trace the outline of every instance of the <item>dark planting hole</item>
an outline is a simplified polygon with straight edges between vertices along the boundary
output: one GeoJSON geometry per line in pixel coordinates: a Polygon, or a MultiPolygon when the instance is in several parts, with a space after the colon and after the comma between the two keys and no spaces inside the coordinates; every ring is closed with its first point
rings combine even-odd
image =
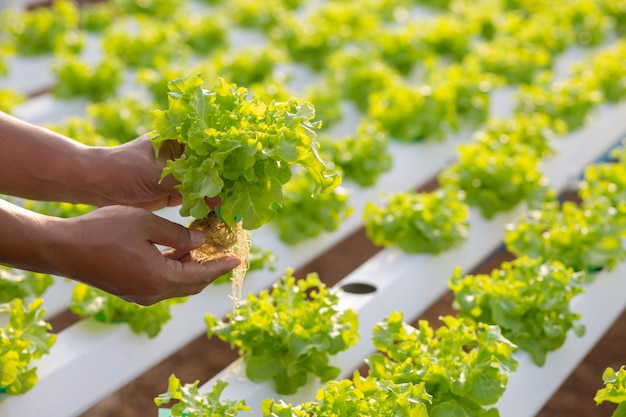
{"type": "Polygon", "coordinates": [[[369,284],[363,283],[350,283],[342,286],[341,289],[347,293],[358,294],[368,294],[376,291],[378,289],[374,286],[369,284]]]}

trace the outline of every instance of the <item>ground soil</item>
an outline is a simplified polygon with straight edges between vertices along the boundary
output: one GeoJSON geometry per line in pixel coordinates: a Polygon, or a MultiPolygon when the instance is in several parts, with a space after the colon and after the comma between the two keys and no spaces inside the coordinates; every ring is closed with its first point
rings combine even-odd
{"type": "MultiPolygon", "coordinates": [[[[209,340],[202,334],[186,346],[132,382],[123,387],[84,413],[81,417],[147,417],[156,416],[156,407],[153,402],[154,396],[166,391],[168,377],[175,373],[184,383],[199,380],[202,385],[227,365],[237,358],[237,353],[226,344],[214,338],[209,340]]],[[[601,374],[608,365],[617,368],[626,362],[626,313],[617,319],[606,335],[587,356],[538,414],[536,417],[570,417],[574,416],[595,417],[609,417],[614,409],[613,404],[595,405],[593,398],[597,390],[602,387],[601,374]]],[[[309,272],[317,272],[328,285],[332,285],[342,279],[359,265],[380,250],[368,241],[363,230],[359,230],[345,241],[324,255],[295,272],[295,276],[303,276],[309,272]]],[[[451,309],[452,293],[447,293],[418,318],[436,322],[439,316],[455,312],[451,309]]],[[[487,272],[499,266],[502,261],[511,259],[511,255],[501,248],[471,273],[487,272]]],[[[66,315],[65,320],[69,324],[73,319],[66,315]]],[[[60,317],[57,321],[58,326],[64,326],[60,317]]]]}

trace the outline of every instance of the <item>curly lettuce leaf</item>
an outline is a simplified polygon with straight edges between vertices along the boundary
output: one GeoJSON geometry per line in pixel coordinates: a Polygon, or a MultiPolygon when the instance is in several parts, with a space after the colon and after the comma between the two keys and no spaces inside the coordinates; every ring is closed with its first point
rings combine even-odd
{"type": "Polygon", "coordinates": [[[200,393],[198,389],[199,381],[182,385],[180,380],[174,375],[170,375],[167,392],[158,395],[154,400],[155,404],[159,406],[167,404],[174,400],[178,402],[172,406],[170,410],[173,417],[213,417],[218,416],[233,417],[239,415],[240,410],[250,412],[250,408],[246,405],[245,401],[224,400],[220,399],[222,393],[228,384],[222,380],[217,380],[211,391],[205,394],[200,393]]]}
{"type": "Polygon", "coordinates": [[[329,174],[317,151],[316,132],[321,122],[312,122],[316,112],[310,102],[300,103],[295,99],[266,104],[256,95],[250,96],[248,90],[220,79],[209,89],[203,87],[204,81],[199,74],[191,77],[175,79],[169,83],[169,109],[153,111],[155,130],[151,136],[157,154],[166,141],[174,140],[183,146],[183,152],[179,157],[169,161],[162,177],[172,174],[180,183],[179,188],[183,198],[181,216],[205,217],[210,210],[204,198],[219,196],[223,202],[221,215],[225,222],[232,226],[238,218],[242,218],[244,228],[249,230],[258,228],[267,223],[275,216],[282,203],[284,186],[291,178],[291,166],[302,165],[314,179],[313,195],[332,190],[340,184],[341,179],[337,173],[329,174]]]}
{"type": "Polygon", "coordinates": [[[295,394],[298,389],[306,384],[311,374],[317,376],[323,382],[336,378],[341,370],[329,364],[329,357],[347,349],[358,341],[358,315],[352,310],[340,310],[337,306],[339,299],[336,291],[325,286],[314,272],[301,279],[294,278],[292,270],[287,270],[282,279],[274,284],[271,291],[261,291],[258,296],[251,294],[238,306],[235,312],[229,314],[225,322],[208,313],[205,317],[208,337],[216,336],[221,340],[231,343],[232,347],[238,349],[244,360],[246,375],[251,381],[258,382],[272,380],[276,392],[282,394],[295,394]]]}

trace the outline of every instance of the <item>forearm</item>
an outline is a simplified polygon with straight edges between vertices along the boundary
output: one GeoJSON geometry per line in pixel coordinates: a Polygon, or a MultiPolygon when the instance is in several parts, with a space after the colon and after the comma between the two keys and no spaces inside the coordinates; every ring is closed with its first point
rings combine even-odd
{"type": "Polygon", "coordinates": [[[52,274],[88,284],[128,300],[144,305],[150,305],[167,298],[180,297],[198,293],[211,282],[231,270],[241,262],[239,258],[231,256],[200,264],[192,261],[189,251],[198,247],[204,242],[204,234],[160,217],[145,209],[123,206],[111,206],[98,209],[82,216],[65,219],[36,214],[0,199],[0,263],[22,269],[52,274]],[[157,244],[171,248],[162,252],[158,249],[157,244]]]}
{"type": "Polygon", "coordinates": [[[48,130],[18,120],[0,112],[0,167],[0,194],[10,195],[35,200],[91,204],[96,206],[115,205],[130,205],[154,210],[167,206],[180,204],[180,195],[175,188],[176,182],[171,175],[161,181],[161,174],[167,160],[179,156],[181,151],[175,142],[161,150],[161,159],[156,158],[152,144],[146,135],[121,145],[105,147],[88,146],[48,130]]]}
{"type": "Polygon", "coordinates": [[[30,199],[52,201],[85,202],[84,194],[93,180],[88,170],[88,166],[100,150],[91,148],[49,130],[26,123],[0,112],[0,168],[0,193],[30,199]]]}
{"type": "Polygon", "coordinates": [[[45,250],[56,246],[56,231],[63,229],[62,223],[64,220],[35,213],[19,207],[0,199],[0,264],[33,271],[53,274],[57,272],[46,256],[45,250]]]}

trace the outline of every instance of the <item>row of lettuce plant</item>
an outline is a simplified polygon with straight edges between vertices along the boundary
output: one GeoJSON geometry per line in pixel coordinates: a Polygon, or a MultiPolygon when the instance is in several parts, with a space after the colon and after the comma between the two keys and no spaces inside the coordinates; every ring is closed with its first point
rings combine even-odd
{"type": "MultiPolygon", "coordinates": [[[[378,337],[385,342],[376,346],[389,356],[375,355],[368,360],[372,374],[365,378],[355,374],[353,381],[328,382],[319,393],[316,401],[294,407],[267,399],[263,406],[263,415],[330,415],[338,412],[342,415],[353,415],[368,406],[375,413],[395,413],[403,409],[411,415],[457,415],[461,410],[469,415],[488,415],[489,411],[481,408],[495,403],[504,390],[506,378],[495,368],[472,370],[469,374],[475,379],[453,378],[449,387],[441,386],[441,376],[433,371],[432,381],[423,376],[408,376],[408,369],[412,368],[423,359],[412,357],[412,361],[406,359],[407,352],[414,352],[415,344],[406,340],[411,338],[401,331],[390,338],[388,333],[381,336],[374,331],[375,344],[378,337]],[[397,357],[389,350],[390,339],[395,340],[394,346],[401,341],[414,348],[410,351],[394,350],[397,357]],[[372,406],[371,398],[382,398],[376,405],[372,406]],[[492,376],[497,383],[487,379],[485,372],[492,376]],[[491,392],[485,390],[481,383],[489,385],[491,392]]],[[[571,327],[580,335],[585,330],[574,323],[579,317],[568,309],[569,300],[583,289],[579,288],[578,276],[558,262],[544,263],[527,258],[521,258],[510,264],[503,264],[502,269],[491,274],[498,277],[476,302],[474,298],[469,305],[460,302],[476,296],[457,295],[457,305],[466,317],[493,317],[488,322],[495,322],[503,328],[508,338],[530,353],[536,363],[542,364],[548,351],[556,349],[563,343],[566,334],[571,327]],[[531,276],[539,281],[545,290],[543,294],[560,294],[560,297],[539,299],[532,295],[523,296],[518,293],[509,298],[504,297],[500,288],[523,287],[526,281],[519,276],[531,276]],[[533,316],[537,322],[517,322],[518,318],[527,314],[533,316]],[[503,276],[512,280],[512,284],[502,280],[503,276]],[[521,305],[516,305],[514,300],[523,299],[521,305]],[[530,332],[538,337],[528,338],[530,332]],[[522,306],[531,299],[530,306],[522,306]],[[512,273],[513,268],[517,270],[517,274],[512,273]]],[[[503,347],[491,351],[501,353],[498,364],[510,373],[516,366],[515,361],[503,354],[503,347]]],[[[420,322],[420,331],[414,335],[423,335],[419,345],[427,344],[425,338],[432,333],[426,323],[420,322]]],[[[568,132],[580,127],[576,119],[561,119],[568,132]]],[[[461,288],[469,282],[474,282],[480,277],[467,277],[456,284],[461,288]]],[[[461,323],[447,316],[444,321],[450,328],[461,323]]],[[[498,332],[493,338],[512,348],[512,343],[502,341],[498,332]]],[[[585,116],[591,107],[581,106],[580,116],[585,116]]],[[[397,326],[401,321],[397,316],[388,318],[397,326]]],[[[477,363],[494,363],[493,357],[489,360],[483,359],[477,363]]],[[[442,332],[448,345],[450,333],[442,332]]],[[[494,215],[483,212],[487,218],[494,215]]],[[[465,338],[465,351],[469,342],[465,338]]],[[[443,354],[437,358],[442,363],[443,354]]]]}
{"type": "MultiPolygon", "coordinates": [[[[367,359],[370,374],[365,378],[355,372],[352,380],[328,381],[318,392],[315,401],[294,405],[270,399],[263,400],[263,416],[344,415],[359,415],[359,411],[366,410],[384,415],[451,416],[456,415],[480,416],[498,415],[497,409],[489,407],[496,403],[506,388],[507,373],[514,372],[518,365],[512,353],[519,349],[526,351],[539,367],[545,363],[547,353],[560,348],[571,330],[581,337],[585,327],[576,322],[581,318],[569,308],[572,298],[584,291],[584,285],[590,281],[586,270],[577,270],[553,257],[530,257],[523,255],[511,262],[506,262],[489,274],[462,276],[458,268],[450,279],[450,287],[455,296],[454,305],[459,311],[458,317],[449,316],[442,318],[445,325],[434,331],[425,320],[420,322],[417,330],[402,322],[402,313],[395,312],[376,326],[373,335],[374,346],[380,351],[367,359]]],[[[580,187],[583,202],[611,197],[615,205],[624,205],[618,197],[623,191],[619,185],[624,182],[620,175],[626,165],[621,157],[625,152],[618,148],[613,153],[616,162],[591,164],[586,170],[580,187]]],[[[164,404],[163,398],[174,398],[180,401],[172,413],[177,416],[184,412],[201,412],[195,404],[188,403],[180,393],[175,393],[182,388],[170,385],[169,391],[156,399],[157,406],[164,404]]],[[[599,394],[598,401],[617,401],[620,397],[599,394]]],[[[613,384],[618,377],[607,374],[606,380],[613,384]]],[[[604,217],[598,223],[611,223],[614,218],[604,217]]],[[[615,208],[604,212],[608,214],[618,212],[615,208]]],[[[607,268],[615,265],[608,261],[607,268]]],[[[607,389],[616,389],[611,384],[607,389]]],[[[576,241],[569,239],[575,247],[576,241]]]]}
{"type": "MultiPolygon", "coordinates": [[[[581,128],[579,120],[588,120],[592,111],[602,104],[615,105],[625,96],[611,89],[609,80],[626,80],[626,75],[618,69],[626,60],[626,43],[621,41],[592,57],[589,61],[572,66],[572,77],[565,80],[544,84],[542,89],[533,86],[521,91],[518,98],[518,111],[509,119],[489,119],[485,126],[474,134],[474,142],[458,146],[458,160],[444,169],[438,176],[439,189],[432,192],[402,192],[392,196],[386,196],[383,204],[368,203],[364,215],[364,221],[368,235],[376,244],[383,246],[399,246],[408,252],[449,250],[459,245],[466,239],[468,209],[465,205],[478,208],[484,218],[490,219],[500,212],[508,211],[522,202],[534,209],[531,215],[547,217],[560,209],[540,170],[540,162],[554,155],[550,141],[567,139],[562,136],[581,128]],[[442,226],[435,210],[446,212],[458,222],[454,225],[442,226]],[[579,106],[577,99],[581,97],[592,97],[594,107],[583,100],[579,106]],[[576,113],[578,118],[574,124],[567,121],[571,113],[576,113]],[[573,87],[581,93],[572,96],[573,87]]],[[[515,254],[538,254],[535,250],[523,244],[524,236],[509,234],[510,247],[519,246],[515,254]]],[[[588,215],[598,213],[601,207],[593,211],[573,208],[573,203],[566,203],[563,212],[572,214],[563,223],[572,222],[575,210],[588,215]]],[[[589,227],[606,228],[605,235],[609,234],[607,224],[601,222],[589,227]]],[[[587,203],[601,206],[602,202],[596,199],[587,203]]],[[[599,219],[589,218],[584,224],[591,223],[599,219]]],[[[622,231],[615,229],[613,236],[618,236],[622,231]]],[[[586,256],[592,256],[593,251],[588,251],[586,256]]],[[[579,250],[568,254],[573,256],[579,250]]]]}
{"type": "MultiPolygon", "coordinates": [[[[327,380],[318,391],[315,400],[295,405],[272,399],[263,399],[262,410],[263,416],[298,417],[313,415],[324,416],[403,415],[420,417],[435,416],[498,416],[497,409],[492,407],[505,391],[509,373],[517,369],[518,363],[514,356],[515,346],[501,334],[499,327],[451,316],[441,317],[442,325],[435,330],[424,320],[419,321],[417,329],[404,322],[402,313],[395,312],[375,326],[372,336],[374,344],[378,351],[366,359],[368,373],[365,377],[355,371],[352,379],[333,380],[321,377],[321,381],[327,380]]],[[[215,392],[222,392],[225,382],[218,380],[211,393],[206,395],[197,394],[197,382],[183,386],[172,374],[167,392],[154,399],[157,406],[166,405],[172,400],[179,400],[170,410],[173,416],[205,416],[209,410],[235,404],[237,411],[248,410],[244,400],[221,402],[215,392]]],[[[238,325],[235,320],[229,327],[246,331],[245,340],[259,333],[264,336],[256,342],[267,347],[292,343],[289,337],[270,330],[249,330],[249,324],[238,325]],[[271,332],[275,340],[266,339],[271,332]]],[[[252,367],[246,362],[246,373],[264,371],[263,380],[276,374],[275,368],[289,370],[288,364],[275,364],[281,359],[275,355],[267,359],[273,367],[252,367]]],[[[248,323],[253,316],[242,311],[244,323],[248,323]]],[[[300,336],[303,331],[297,324],[291,324],[300,336]]],[[[308,354],[323,354],[312,347],[308,354]]],[[[300,373],[298,365],[293,372],[300,373]]],[[[304,345],[301,341],[292,346],[304,345]]],[[[282,332],[288,329],[278,327],[282,332]]]]}
{"type": "MultiPolygon", "coordinates": [[[[498,415],[497,409],[493,407],[506,389],[507,375],[518,367],[514,354],[518,349],[526,351],[538,366],[543,366],[548,353],[561,347],[570,331],[581,337],[585,327],[578,323],[580,315],[570,310],[570,302],[591,280],[588,270],[577,270],[554,257],[531,257],[522,255],[510,262],[504,262],[489,274],[465,275],[457,268],[449,280],[458,315],[442,317],[443,326],[434,331],[425,320],[419,321],[417,329],[403,322],[402,312],[395,312],[374,327],[372,338],[378,352],[367,358],[368,374],[365,378],[356,372],[352,380],[327,381],[319,390],[315,400],[296,405],[270,399],[263,400],[263,416],[360,415],[359,411],[366,410],[384,415],[447,416],[459,415],[478,416],[498,415]]],[[[277,346],[301,346],[303,340],[317,340],[301,327],[302,320],[292,320],[293,310],[283,316],[290,319],[282,324],[262,324],[258,310],[263,310],[263,316],[277,320],[286,305],[291,308],[306,299],[306,285],[313,277],[298,282],[288,273],[276,297],[264,292],[258,299],[251,295],[247,302],[256,307],[246,307],[231,317],[228,324],[207,315],[208,335],[218,334],[243,352],[247,375],[255,382],[276,377],[276,369],[290,369],[289,365],[274,362],[295,356],[277,346]],[[264,360],[253,361],[255,347],[262,352],[285,352],[277,356],[256,354],[264,360]],[[288,287],[301,297],[285,297],[288,287]],[[299,334],[295,341],[286,335],[299,334]],[[264,339],[271,334],[272,341],[264,339]],[[261,305],[260,298],[268,302],[261,305]]],[[[616,205],[624,204],[618,197],[623,191],[624,149],[618,148],[612,153],[616,161],[589,165],[581,182],[582,205],[591,200],[612,198],[616,205]],[[593,185],[593,195],[589,195],[590,181],[593,185]]],[[[157,405],[167,404],[171,399],[179,400],[171,415],[203,415],[197,403],[190,402],[179,382],[173,377],[168,392],[156,398],[157,405]]],[[[597,393],[596,401],[623,402],[623,373],[606,370],[604,377],[607,387],[597,393]]],[[[294,371],[302,382],[291,387],[290,394],[306,382],[306,371],[294,371]]],[[[599,221],[608,224],[614,220],[606,216],[599,221]]],[[[569,239],[572,251],[577,244],[573,239],[569,239]]],[[[610,269],[614,264],[607,260],[605,266],[610,269]]],[[[284,374],[277,381],[287,381],[284,374]]],[[[197,388],[197,382],[186,389],[197,388]]],[[[338,333],[323,331],[324,335],[338,333]]],[[[221,380],[216,387],[224,387],[221,380]]],[[[553,225],[546,223],[548,231],[553,225]]]]}
{"type": "MultiPolygon", "coordinates": [[[[444,90],[444,86],[442,84],[441,90],[437,88],[430,87],[430,92],[428,88],[422,88],[419,92],[422,97],[422,103],[425,100],[431,100],[430,98],[434,91],[436,95],[441,94],[442,97],[446,97],[449,93],[444,90]]],[[[433,102],[433,111],[434,111],[433,115],[437,115],[437,117],[441,117],[442,113],[444,115],[449,114],[450,110],[449,109],[450,105],[436,99],[433,99],[432,104],[433,102]]],[[[406,137],[411,140],[420,139],[424,138],[424,134],[419,132],[425,132],[430,135],[433,132],[437,132],[432,130],[432,128],[426,127],[418,127],[418,129],[423,129],[420,131],[416,131],[418,133],[412,133],[408,135],[403,134],[401,135],[392,135],[395,136],[406,137]]],[[[482,101],[483,105],[481,106],[476,106],[482,102],[477,99],[470,103],[473,105],[468,107],[468,109],[474,109],[478,108],[479,114],[479,118],[476,120],[480,121],[484,118],[484,114],[481,109],[485,108],[484,104],[484,100],[482,101]]],[[[430,39],[423,42],[427,43],[430,42],[438,47],[439,47],[443,44],[443,40],[434,40],[430,39]]],[[[64,13],[71,14],[70,3],[58,6],[59,8],[64,7],[66,8],[64,13]]],[[[450,71],[447,75],[452,75],[459,72],[459,67],[451,67],[450,71]]],[[[478,98],[485,97],[484,93],[487,91],[484,86],[483,89],[476,92],[479,94],[478,98]]],[[[75,73],[67,72],[67,74],[70,74],[68,78],[73,79],[79,79],[75,73]]],[[[450,119],[449,124],[453,129],[456,125],[457,121],[453,119],[450,119]]],[[[450,39],[458,39],[458,34],[463,32],[455,32],[457,35],[450,37],[450,39]]],[[[81,87],[81,91],[87,91],[90,89],[84,85],[81,87]]],[[[458,108],[463,108],[462,103],[457,103],[454,105],[458,108]]],[[[113,70],[108,72],[108,74],[117,74],[117,70],[113,70]]],[[[113,84],[107,81],[100,81],[97,83],[109,84],[113,84]]],[[[331,223],[331,226],[329,226],[329,230],[330,229],[337,226],[333,226],[332,224],[336,224],[336,218],[332,221],[335,221],[335,223],[331,223]]],[[[377,115],[375,110],[373,110],[375,119],[380,119],[377,115]]],[[[64,39],[69,34],[62,30],[64,39]]],[[[78,46],[76,46],[70,51],[75,52],[78,50],[78,46]]],[[[350,9],[349,11],[347,7],[343,13],[350,14],[350,9]]],[[[78,45],[78,43],[68,43],[64,41],[66,45],[67,44],[74,45],[78,45]]],[[[432,115],[424,119],[432,121],[432,115]]],[[[360,101],[357,96],[357,102],[363,103],[362,96],[360,101]]],[[[415,132],[416,126],[408,129],[415,132]]],[[[452,51],[457,50],[463,50],[462,48],[460,49],[451,48],[452,51]]],[[[92,74],[89,79],[95,80],[97,78],[93,78],[92,74]]],[[[457,79],[462,80],[458,76],[457,78],[451,77],[453,79],[457,79]]],[[[73,19],[71,16],[67,19],[71,21],[73,19]]],[[[252,78],[251,77],[250,82],[252,82],[256,79],[252,78]]],[[[223,72],[225,67],[219,68],[223,72]]],[[[122,43],[128,40],[123,38],[122,43]]],[[[451,55],[455,55],[455,53],[451,51],[451,55]]],[[[31,26],[30,24],[26,26],[32,27],[37,25],[31,26]]],[[[101,94],[98,98],[104,97],[101,94]]],[[[112,136],[116,137],[116,132],[112,136]]],[[[63,83],[59,83],[58,85],[63,85],[63,83]]],[[[460,90],[462,87],[456,87],[460,90]]],[[[52,39],[56,37],[52,37],[48,39],[52,39]]],[[[333,82],[337,83],[337,79],[333,82]]],[[[473,84],[467,87],[471,87],[474,83],[471,83],[473,84]]],[[[367,99],[371,96],[367,95],[367,99]]],[[[236,65],[233,63],[233,68],[236,65]]],[[[393,76],[388,78],[393,79],[393,76]]],[[[236,62],[235,60],[230,62],[236,62]]],[[[86,68],[84,70],[88,72],[86,68]]],[[[437,85],[435,82],[433,85],[437,85]]],[[[105,122],[104,125],[108,125],[105,122]]],[[[58,12],[56,15],[59,16],[58,12]]],[[[419,105],[417,108],[420,109],[419,105]]],[[[324,26],[323,24],[319,26],[324,26]]],[[[341,56],[338,54],[339,58],[341,56]]],[[[445,120],[445,115],[443,119],[445,120]]],[[[132,136],[128,136],[129,138],[132,136]]],[[[413,92],[410,93],[413,94],[413,92]]]]}
{"type": "Polygon", "coordinates": [[[458,269],[450,280],[450,287],[455,295],[455,304],[461,316],[500,326],[505,336],[529,354],[537,365],[544,365],[547,352],[555,350],[562,345],[570,329],[582,337],[585,328],[575,323],[581,318],[570,310],[570,303],[573,297],[585,291],[585,286],[593,282],[599,270],[610,270],[626,258],[626,249],[623,244],[624,230],[624,203],[619,197],[624,191],[624,181],[619,176],[626,167],[623,146],[619,146],[611,152],[613,158],[612,162],[596,162],[586,168],[578,187],[579,202],[557,200],[554,193],[546,193],[547,197],[538,208],[529,210],[507,226],[504,241],[507,250],[517,258],[513,261],[504,263],[489,275],[470,275],[463,277],[458,269]]]}
{"type": "MultiPolygon", "coordinates": [[[[583,235],[589,234],[593,240],[584,245],[583,252],[598,262],[592,266],[558,261],[559,257],[531,258],[524,255],[509,263],[503,263],[500,269],[493,271],[491,275],[483,275],[462,277],[458,269],[451,279],[451,288],[455,293],[455,305],[460,311],[459,315],[475,323],[490,323],[502,330],[506,337],[522,349],[528,352],[536,364],[543,365],[548,352],[558,349],[563,343],[570,329],[580,336],[584,333],[584,327],[575,323],[581,317],[570,310],[570,302],[573,297],[584,291],[583,284],[589,281],[587,270],[599,267],[611,268],[625,255],[621,243],[622,230],[619,224],[621,202],[615,196],[620,194],[620,188],[611,179],[617,176],[624,166],[619,159],[619,151],[615,151],[618,163],[590,166],[585,173],[585,179],[581,185],[583,200],[580,211],[591,217],[590,223],[582,223],[583,235]],[[592,224],[597,224],[606,233],[593,233],[592,224]],[[610,195],[615,205],[607,204],[610,195]],[[593,186],[588,185],[587,178],[594,182],[593,186]],[[599,172],[603,172],[603,178],[599,180],[599,172]],[[617,219],[617,227],[611,227],[617,219]],[[590,196],[589,189],[596,191],[590,196]]],[[[329,397],[325,387],[318,394],[318,402],[305,404],[295,407],[282,403],[278,405],[267,399],[263,407],[264,415],[307,415],[315,410],[319,413],[329,397]]],[[[540,227],[533,240],[541,245],[549,246],[550,232],[546,236],[545,229],[564,230],[564,225],[572,222],[551,224],[547,222],[540,227]]],[[[462,410],[456,405],[447,404],[441,408],[432,407],[432,415],[457,415],[462,410]]],[[[570,244],[562,253],[570,252],[577,243],[569,234],[564,240],[570,244]]],[[[334,408],[336,401],[324,412],[346,412],[346,408],[334,408]]],[[[384,345],[376,347],[384,350],[397,345],[386,338],[384,345]]],[[[580,127],[561,119],[569,131],[580,127]]],[[[576,206],[567,201],[563,206],[565,212],[576,206]]],[[[400,372],[405,381],[410,371],[400,372]]],[[[475,410],[464,415],[478,415],[475,410]]],[[[449,394],[444,397],[448,400],[455,397],[449,394]]],[[[513,238],[508,241],[519,242],[513,238]]],[[[425,415],[425,406],[421,412],[425,415]]]]}
{"type": "MultiPolygon", "coordinates": [[[[102,88],[108,88],[111,95],[121,81],[121,69],[127,66],[164,73],[168,66],[177,65],[188,66],[197,53],[210,54],[211,63],[204,63],[206,73],[214,69],[233,82],[250,86],[269,77],[274,64],[288,59],[298,63],[310,58],[327,73],[332,70],[330,86],[336,86],[346,79],[346,68],[367,68],[341,56],[355,43],[369,62],[378,61],[390,70],[377,74],[373,71],[366,72],[366,76],[375,75],[374,82],[388,84],[396,78],[410,73],[417,62],[437,62],[439,56],[448,56],[459,62],[462,58],[474,64],[464,64],[462,73],[467,81],[467,69],[478,65],[481,72],[507,76],[496,66],[488,64],[479,47],[496,43],[501,39],[516,40],[517,49],[525,51],[530,47],[542,50],[550,59],[570,44],[596,45],[609,35],[620,15],[600,1],[561,2],[555,8],[537,7],[527,10],[524,4],[515,5],[492,1],[484,1],[489,12],[477,13],[468,2],[459,2],[433,17],[427,23],[410,20],[412,7],[419,3],[406,0],[388,2],[367,1],[372,7],[353,8],[349,5],[331,1],[322,5],[303,19],[295,13],[298,4],[282,5],[276,14],[281,16],[266,31],[271,43],[269,50],[250,49],[232,59],[225,33],[226,23],[246,24],[235,19],[246,9],[244,5],[214,5],[206,15],[196,14],[197,18],[190,18],[185,11],[186,1],[171,7],[148,1],[145,5],[132,7],[133,1],[114,1],[96,5],[87,4],[79,9],[70,1],[55,2],[54,10],[40,9],[27,13],[6,15],[8,34],[4,36],[13,51],[20,54],[54,52],[64,57],[71,57],[66,64],[57,66],[59,94],[65,97],[78,93],[89,94],[93,86],[95,96],[103,99],[102,88]],[[105,58],[98,64],[79,63],[75,55],[82,44],[62,51],[55,49],[54,44],[68,45],[64,38],[79,39],[87,31],[97,31],[101,35],[105,58]],[[548,26],[558,32],[559,45],[545,45],[545,23],[550,20],[557,24],[548,26]],[[89,23],[103,18],[103,13],[108,13],[111,21],[121,21],[109,28],[89,23]],[[129,30],[126,21],[118,17],[137,16],[135,30],[129,30]],[[31,50],[23,47],[37,45],[36,39],[46,39],[47,43],[31,50]],[[405,55],[406,64],[395,66],[393,60],[405,55]],[[401,46],[411,54],[397,54],[398,50],[385,50],[401,46]],[[263,62],[251,62],[252,57],[266,55],[263,62]],[[579,19],[581,9],[594,18],[579,19]],[[400,30],[388,30],[388,24],[398,25],[400,30]],[[338,55],[340,66],[333,62],[332,55],[338,55]],[[282,53],[270,53],[277,50],[286,51],[289,57],[282,53]],[[236,69],[232,75],[240,78],[230,78],[230,69],[236,69]],[[56,22],[54,16],[64,16],[56,22]],[[336,27],[344,29],[337,34],[336,27]],[[469,42],[476,38],[481,42],[469,42]]],[[[430,89],[440,92],[426,98],[445,107],[449,93],[443,87],[430,89]]],[[[465,91],[464,97],[476,107],[481,98],[465,91]]],[[[465,87],[475,88],[486,83],[466,82],[465,87]]],[[[543,66],[537,64],[524,74],[531,74],[543,66]]],[[[359,88],[357,95],[363,97],[368,89],[359,88]]],[[[165,90],[165,83],[161,79],[159,97],[165,90]]],[[[521,67],[508,63],[501,70],[521,67]]],[[[510,59],[511,53],[501,54],[501,60],[510,59]]],[[[356,100],[364,106],[368,100],[356,100]]],[[[497,45],[492,50],[504,50],[497,45]]],[[[445,78],[455,78],[453,72],[445,78]]]]}

